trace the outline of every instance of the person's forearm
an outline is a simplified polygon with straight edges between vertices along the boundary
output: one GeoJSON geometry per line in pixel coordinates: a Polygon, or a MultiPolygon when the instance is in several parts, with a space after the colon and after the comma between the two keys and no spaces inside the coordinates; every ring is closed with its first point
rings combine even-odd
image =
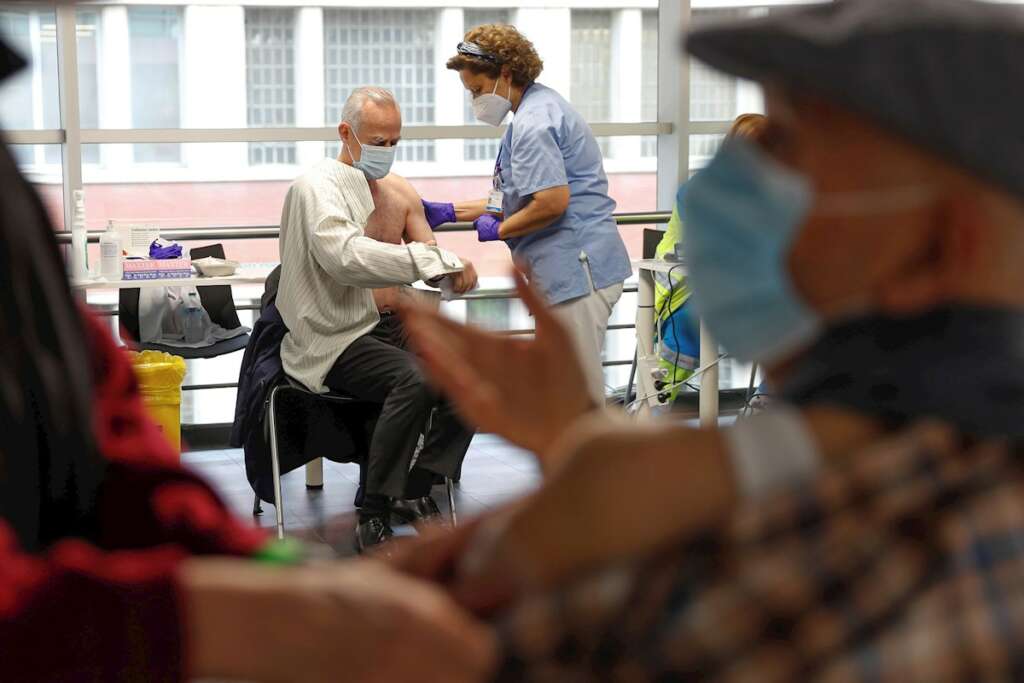
{"type": "Polygon", "coordinates": [[[572,456],[514,517],[500,539],[481,578],[493,572],[500,581],[504,572],[519,570],[527,582],[548,586],[597,566],[649,552],[689,532],[704,528],[726,515],[735,505],[737,494],[732,470],[717,432],[663,426],[627,427],[596,431],[579,441],[572,456]]]}
{"type": "Polygon", "coordinates": [[[486,211],[487,199],[476,200],[461,202],[454,204],[456,220],[462,222],[471,222],[483,215],[486,211]]]}
{"type": "Polygon", "coordinates": [[[550,226],[560,218],[564,211],[558,211],[532,199],[525,207],[511,216],[501,224],[499,231],[500,238],[504,240],[525,236],[542,230],[550,226]]]}

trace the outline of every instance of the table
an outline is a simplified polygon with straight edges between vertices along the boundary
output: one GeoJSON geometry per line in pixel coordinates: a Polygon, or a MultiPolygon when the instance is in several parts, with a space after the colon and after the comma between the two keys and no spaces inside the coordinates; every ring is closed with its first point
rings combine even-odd
{"type": "Polygon", "coordinates": [[[71,281],[72,289],[78,292],[85,292],[93,290],[112,290],[152,288],[174,286],[195,286],[242,285],[263,284],[277,264],[257,264],[241,266],[235,274],[229,276],[215,277],[198,277],[146,280],[122,280],[110,281],[102,279],[76,280],[71,281]]]}
{"type": "MultiPolygon", "coordinates": [[[[680,264],[657,259],[643,259],[632,262],[639,275],[636,321],[637,355],[637,395],[640,400],[640,415],[649,415],[653,408],[661,403],[652,373],[659,368],[654,340],[655,322],[655,273],[668,274],[670,270],[686,270],[680,264]]],[[[700,368],[707,368],[701,377],[701,390],[699,396],[699,407],[700,423],[702,427],[717,427],[719,412],[719,388],[718,347],[702,321],[700,325],[700,368]]]]}

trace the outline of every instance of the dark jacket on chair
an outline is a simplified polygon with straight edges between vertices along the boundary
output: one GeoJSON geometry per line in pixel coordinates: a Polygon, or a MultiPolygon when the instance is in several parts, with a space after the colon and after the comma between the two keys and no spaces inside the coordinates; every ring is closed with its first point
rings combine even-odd
{"type": "MultiPolygon", "coordinates": [[[[254,325],[240,368],[235,415],[230,444],[244,449],[247,478],[255,493],[264,501],[273,502],[272,471],[268,427],[266,417],[271,389],[286,381],[280,357],[280,345],[288,331],[275,305],[279,268],[270,276],[261,304],[261,315],[254,325]]],[[[278,402],[279,457],[282,475],[320,457],[337,462],[364,462],[380,406],[363,404],[333,405],[303,391],[287,392],[288,400],[278,402]]]]}

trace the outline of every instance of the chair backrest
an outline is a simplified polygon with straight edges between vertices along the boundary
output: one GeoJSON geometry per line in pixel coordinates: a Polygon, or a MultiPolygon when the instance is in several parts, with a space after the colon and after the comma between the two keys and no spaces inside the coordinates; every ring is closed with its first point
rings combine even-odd
{"type": "Polygon", "coordinates": [[[282,266],[278,264],[271,272],[267,278],[264,291],[261,300],[260,313],[262,313],[272,301],[275,301],[279,287],[281,275],[281,270],[282,266]]]}
{"type": "MultiPolygon", "coordinates": [[[[241,325],[234,303],[231,286],[227,285],[217,286],[198,286],[197,288],[203,307],[208,313],[214,323],[226,329],[235,329],[241,325]]],[[[223,245],[218,243],[204,247],[192,248],[190,254],[192,260],[197,260],[209,257],[224,259],[225,255],[223,245]]]]}
{"type": "Polygon", "coordinates": [[[663,230],[645,228],[643,231],[643,246],[642,253],[644,259],[651,259],[655,258],[657,248],[665,234],[663,230]]]}
{"type": "MultiPolygon", "coordinates": [[[[234,303],[231,287],[226,284],[216,286],[198,286],[197,290],[203,307],[207,312],[214,323],[226,329],[235,329],[241,325],[234,303]]],[[[140,342],[139,307],[139,288],[121,289],[119,295],[119,313],[120,323],[127,336],[125,342],[140,342]]],[[[192,260],[210,257],[225,259],[224,245],[218,243],[204,247],[198,247],[191,250],[192,260]]]]}

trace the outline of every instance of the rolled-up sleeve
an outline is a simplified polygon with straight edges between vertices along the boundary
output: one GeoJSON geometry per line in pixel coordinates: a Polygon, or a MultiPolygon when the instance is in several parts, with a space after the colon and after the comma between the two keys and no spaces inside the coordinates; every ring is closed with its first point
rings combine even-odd
{"type": "Polygon", "coordinates": [[[532,115],[524,120],[515,122],[511,148],[510,171],[512,184],[519,189],[520,196],[528,196],[546,189],[568,185],[565,159],[560,147],[555,123],[543,117],[532,115]]]}

